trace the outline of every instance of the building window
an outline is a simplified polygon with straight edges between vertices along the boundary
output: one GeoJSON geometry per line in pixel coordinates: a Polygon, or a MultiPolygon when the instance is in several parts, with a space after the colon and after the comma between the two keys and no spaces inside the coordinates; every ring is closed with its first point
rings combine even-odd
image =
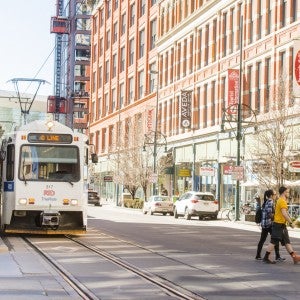
{"type": "Polygon", "coordinates": [[[115,11],[118,7],[118,0],[114,0],[114,9],[115,11]]]}
{"type": "Polygon", "coordinates": [[[116,108],[116,90],[114,87],[111,92],[112,104],[112,112],[114,112],[116,108]]]}
{"type": "Polygon", "coordinates": [[[123,46],[120,51],[120,72],[123,72],[125,69],[125,46],[123,46]]]}
{"type": "Polygon", "coordinates": [[[112,58],[113,65],[112,68],[112,77],[113,79],[116,75],[117,71],[117,56],[115,53],[112,58]]]}
{"type": "Polygon", "coordinates": [[[129,43],[129,65],[132,65],[134,62],[134,46],[135,48],[134,38],[130,40],[129,43]]]}
{"type": "Polygon", "coordinates": [[[94,55],[93,58],[93,62],[97,62],[96,61],[98,55],[97,50],[97,46],[99,45],[95,44],[93,48],[94,55]]]}
{"type": "Polygon", "coordinates": [[[119,87],[119,101],[120,101],[119,105],[119,109],[123,107],[124,105],[124,83],[121,83],[119,87]]]}
{"type": "Polygon", "coordinates": [[[145,31],[143,28],[139,33],[139,58],[142,58],[144,56],[145,40],[145,31]]]}
{"type": "Polygon", "coordinates": [[[271,77],[271,58],[267,58],[266,61],[266,95],[265,108],[265,112],[268,112],[270,108],[270,98],[271,82],[272,78],[271,77]]]}
{"type": "Polygon", "coordinates": [[[216,119],[216,115],[215,115],[217,110],[216,109],[216,81],[213,81],[211,85],[211,126],[215,125],[216,119]]]}
{"type": "Polygon", "coordinates": [[[151,6],[155,5],[157,1],[158,0],[151,0],[151,6]]]}
{"type": "MultiPolygon", "coordinates": [[[[90,24],[91,26],[90,19],[84,19],[78,18],[76,21],[76,30],[90,30],[90,24]]],[[[96,24],[97,20],[95,20],[94,27],[94,31],[95,29],[94,33],[97,33],[97,28],[96,24]]]]}
{"type": "Polygon", "coordinates": [[[281,17],[281,27],[285,27],[286,25],[287,9],[287,0],[281,0],[281,14],[282,12],[281,17]]]}
{"type": "Polygon", "coordinates": [[[114,22],[113,29],[113,42],[114,44],[117,40],[118,34],[118,22],[116,22],[115,24],[114,22]]]}
{"type": "Polygon", "coordinates": [[[105,63],[105,82],[106,84],[109,80],[109,70],[110,66],[109,61],[108,59],[105,63]]]}
{"type": "Polygon", "coordinates": [[[75,76],[85,77],[86,75],[86,65],[76,64],[74,70],[75,76]]]}
{"type": "Polygon", "coordinates": [[[100,23],[100,27],[102,27],[104,23],[104,12],[102,8],[99,13],[100,23]]]}
{"type": "Polygon", "coordinates": [[[104,116],[108,114],[109,110],[109,103],[108,94],[107,92],[104,96],[104,116]]]}
{"type": "MultiPolygon", "coordinates": [[[[213,30],[212,28],[213,32],[212,34],[213,36],[212,53],[212,62],[216,61],[216,57],[217,41],[217,19],[214,19],[213,24],[213,30]]],[[[232,45],[234,40],[234,39],[232,35],[232,45]]],[[[200,49],[197,50],[200,51],[200,49]]]]}
{"type": "Polygon", "coordinates": [[[140,0],[140,17],[144,15],[146,10],[146,0],[140,0]]]}
{"type": "Polygon", "coordinates": [[[298,0],[292,0],[292,18],[291,22],[295,22],[296,21],[298,16],[297,12],[298,2],[297,4],[298,0]]]}
{"type": "Polygon", "coordinates": [[[204,103],[203,112],[203,127],[206,128],[207,126],[207,119],[208,103],[208,84],[205,84],[204,87],[204,95],[203,99],[204,101],[203,105],[204,103]]]}
{"type": "Polygon", "coordinates": [[[101,57],[103,54],[103,38],[101,38],[99,42],[99,44],[100,50],[99,48],[100,52],[99,50],[100,53],[99,53],[101,57]]]}
{"type": "Polygon", "coordinates": [[[126,31],[126,13],[124,13],[121,17],[121,35],[123,35],[126,31]]]}
{"type": "Polygon", "coordinates": [[[110,18],[111,14],[111,0],[107,0],[109,1],[106,1],[106,5],[107,11],[106,9],[107,15],[106,19],[107,17],[107,19],[110,18]]]}
{"type": "MultiPolygon", "coordinates": [[[[154,74],[149,74],[149,87],[150,91],[148,92],[152,93],[154,92],[155,86],[155,77],[158,77],[153,75],[156,75],[154,74]]],[[[157,64],[154,63],[150,64],[149,69],[151,71],[155,71],[156,67],[156,65],[157,64]]]]}
{"type": "Polygon", "coordinates": [[[259,0],[258,7],[258,23],[257,27],[258,39],[260,39],[262,35],[263,27],[262,28],[263,24],[263,8],[264,10],[263,4],[264,6],[263,2],[266,0],[259,0]]]}
{"type": "MultiPolygon", "coordinates": [[[[224,13],[223,16],[223,57],[226,56],[227,52],[227,13],[224,13]]],[[[208,42],[207,38],[206,41],[207,42],[208,42]]]]}
{"type": "Polygon", "coordinates": [[[150,34],[151,38],[150,43],[150,50],[154,49],[155,47],[157,32],[157,20],[155,19],[150,22],[150,32],[151,30],[150,34]]]}
{"type": "Polygon", "coordinates": [[[254,30],[255,14],[255,6],[252,2],[251,4],[250,11],[250,22],[248,22],[250,28],[249,29],[249,43],[252,43],[253,41],[254,30]]]}
{"type": "Polygon", "coordinates": [[[84,114],[83,108],[84,110],[85,104],[83,103],[74,103],[74,108],[78,108],[80,109],[75,109],[74,116],[76,118],[83,119],[85,115],[84,114]]]}
{"type": "MultiPolygon", "coordinates": [[[[93,79],[92,83],[93,81],[92,88],[92,92],[94,93],[96,89],[96,72],[93,72],[93,79]]],[[[75,91],[79,92],[82,90],[77,90],[75,91]]]]}
{"type": "Polygon", "coordinates": [[[270,34],[271,30],[272,16],[271,1],[272,0],[267,0],[267,11],[266,15],[267,21],[267,34],[270,34]]]}
{"type": "Polygon", "coordinates": [[[134,98],[134,81],[133,77],[132,77],[128,79],[128,104],[132,103],[132,101],[134,98]]]}
{"type": "Polygon", "coordinates": [[[262,76],[262,64],[263,63],[259,62],[257,64],[257,85],[256,83],[257,88],[257,92],[256,99],[255,108],[259,113],[260,111],[261,98],[261,94],[262,76]]]}
{"type": "Polygon", "coordinates": [[[99,68],[99,72],[98,76],[99,80],[98,79],[99,85],[100,89],[101,88],[103,83],[103,76],[102,71],[103,69],[101,65],[99,68]]]}
{"type": "Polygon", "coordinates": [[[106,33],[106,46],[105,48],[107,51],[110,47],[110,40],[111,42],[110,37],[111,34],[109,29],[106,33]]]}
{"type": "MultiPolygon", "coordinates": [[[[208,65],[209,51],[209,25],[206,25],[205,34],[205,47],[204,56],[205,54],[204,60],[204,64],[205,66],[208,65]]],[[[226,38],[224,36],[224,47],[226,47],[226,41],[225,43],[226,38]]]]}
{"type": "Polygon", "coordinates": [[[142,98],[144,95],[144,71],[140,71],[138,75],[138,92],[139,98],[142,98]]]}
{"type": "Polygon", "coordinates": [[[248,89],[249,91],[248,96],[249,94],[248,98],[248,102],[251,108],[252,106],[252,66],[248,66],[247,71],[248,75],[247,73],[248,77],[248,89]]]}
{"type": "Polygon", "coordinates": [[[135,3],[134,3],[130,5],[130,26],[131,28],[134,24],[135,20],[135,3]]]}

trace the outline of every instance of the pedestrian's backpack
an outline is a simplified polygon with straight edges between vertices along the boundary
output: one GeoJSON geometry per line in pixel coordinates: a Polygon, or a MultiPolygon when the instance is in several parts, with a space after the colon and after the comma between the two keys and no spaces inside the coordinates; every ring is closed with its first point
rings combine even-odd
{"type": "Polygon", "coordinates": [[[256,211],[255,218],[255,220],[256,224],[260,224],[262,220],[262,210],[261,206],[259,206],[256,211]]]}

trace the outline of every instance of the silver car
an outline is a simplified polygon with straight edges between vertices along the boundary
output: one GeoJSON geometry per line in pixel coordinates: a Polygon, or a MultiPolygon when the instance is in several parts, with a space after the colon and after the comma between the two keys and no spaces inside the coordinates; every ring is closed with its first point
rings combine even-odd
{"type": "Polygon", "coordinates": [[[197,216],[201,219],[208,218],[217,219],[218,213],[218,202],[212,193],[204,192],[199,192],[191,191],[183,194],[179,198],[174,204],[174,217],[178,219],[178,216],[184,216],[188,220],[190,220],[192,216],[197,216]]]}
{"type": "Polygon", "coordinates": [[[168,214],[173,215],[173,203],[170,197],[168,196],[163,196],[158,195],[154,196],[151,196],[148,200],[144,202],[143,211],[144,214],[147,214],[148,212],[152,215],[155,213],[160,213],[164,215],[168,214]]]}

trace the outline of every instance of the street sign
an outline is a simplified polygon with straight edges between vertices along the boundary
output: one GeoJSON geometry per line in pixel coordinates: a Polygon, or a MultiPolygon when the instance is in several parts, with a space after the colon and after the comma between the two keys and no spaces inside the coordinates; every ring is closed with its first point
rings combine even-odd
{"type": "Polygon", "coordinates": [[[215,174],[215,169],[212,167],[200,167],[200,176],[214,176],[215,174]]]}
{"type": "Polygon", "coordinates": [[[154,173],[150,175],[149,181],[152,183],[156,183],[158,180],[158,175],[154,173]]]}
{"type": "Polygon", "coordinates": [[[238,180],[240,180],[238,181],[243,180],[244,176],[244,167],[242,166],[233,166],[232,175],[232,179],[238,180]]]}
{"type": "Polygon", "coordinates": [[[300,161],[292,161],[290,162],[289,163],[289,171],[292,172],[299,173],[300,171],[300,161]]]}
{"type": "Polygon", "coordinates": [[[113,176],[104,176],[104,182],[112,182],[113,180],[113,176]]]}

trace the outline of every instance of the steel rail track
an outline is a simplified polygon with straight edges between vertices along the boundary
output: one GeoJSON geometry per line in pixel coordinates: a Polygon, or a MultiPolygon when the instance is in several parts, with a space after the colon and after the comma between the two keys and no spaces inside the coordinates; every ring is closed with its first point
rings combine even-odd
{"type": "Polygon", "coordinates": [[[36,245],[32,242],[31,242],[29,238],[23,237],[21,238],[39,254],[43,257],[44,257],[47,262],[51,264],[59,275],[63,278],[66,283],[70,285],[73,290],[83,299],[88,300],[94,300],[99,299],[97,296],[90,291],[79,281],[70,273],[64,268],[59,264],[53,260],[54,259],[42,250],[36,245]]]}
{"type": "Polygon", "coordinates": [[[178,286],[171,282],[154,274],[141,269],[127,262],[116,256],[115,256],[88,243],[85,243],[76,238],[67,235],[66,237],[76,243],[88,249],[121,267],[132,272],[133,273],[146,280],[157,286],[161,289],[165,291],[169,296],[173,296],[183,300],[204,300],[206,299],[190,291],[178,286]]]}

